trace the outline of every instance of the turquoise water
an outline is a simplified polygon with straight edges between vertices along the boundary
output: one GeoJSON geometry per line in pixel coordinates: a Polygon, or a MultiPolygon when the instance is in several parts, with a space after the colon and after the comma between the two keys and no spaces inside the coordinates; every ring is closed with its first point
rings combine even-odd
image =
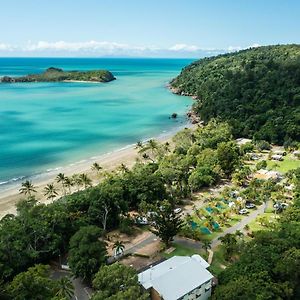
{"type": "Polygon", "coordinates": [[[0,76],[7,75],[12,75],[16,76],[40,72],[51,66],[58,67],[68,70],[109,69],[118,80],[105,84],[85,83],[34,83],[0,84],[0,190],[6,188],[10,184],[28,177],[46,172],[52,169],[127,146],[138,141],[168,133],[174,131],[186,123],[185,113],[192,101],[187,97],[175,96],[166,89],[166,84],[180,72],[181,68],[190,63],[188,59],[108,59],[24,58],[0,58],[0,76]],[[175,111],[180,116],[175,121],[168,117],[175,111]]]}

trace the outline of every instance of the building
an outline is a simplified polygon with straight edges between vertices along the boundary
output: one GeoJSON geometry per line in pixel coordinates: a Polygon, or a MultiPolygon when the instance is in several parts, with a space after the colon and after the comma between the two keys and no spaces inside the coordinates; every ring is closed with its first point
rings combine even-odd
{"type": "Polygon", "coordinates": [[[243,138],[240,138],[236,139],[236,141],[239,146],[244,145],[248,143],[252,143],[252,140],[251,139],[243,138]]]}
{"type": "Polygon", "coordinates": [[[153,300],[190,300],[195,299],[204,300],[208,299],[211,295],[213,275],[206,269],[210,266],[200,255],[193,255],[192,257],[186,256],[175,256],[156,265],[150,267],[144,271],[138,274],[138,279],[140,283],[146,290],[150,292],[151,298],[153,300]]]}
{"type": "Polygon", "coordinates": [[[270,171],[263,169],[259,169],[253,176],[253,178],[260,180],[272,180],[279,181],[283,178],[282,177],[279,172],[274,171],[270,171]]]}

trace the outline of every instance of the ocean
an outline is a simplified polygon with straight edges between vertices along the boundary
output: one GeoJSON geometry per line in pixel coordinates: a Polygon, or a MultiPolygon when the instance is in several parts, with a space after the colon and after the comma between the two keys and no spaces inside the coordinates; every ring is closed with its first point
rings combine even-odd
{"type": "Polygon", "coordinates": [[[177,75],[183,67],[193,61],[189,59],[138,59],[116,58],[0,58],[0,75],[18,76],[42,72],[49,67],[53,66],[67,70],[83,70],[106,69],[112,72],[117,80],[107,83],[30,83],[0,84],[0,192],[28,178],[32,178],[74,163],[132,145],[138,141],[169,134],[176,131],[187,123],[186,114],[191,104],[191,98],[173,95],[166,87],[169,81],[177,75]],[[174,112],[178,114],[178,119],[170,119],[170,115],[174,112]]]}

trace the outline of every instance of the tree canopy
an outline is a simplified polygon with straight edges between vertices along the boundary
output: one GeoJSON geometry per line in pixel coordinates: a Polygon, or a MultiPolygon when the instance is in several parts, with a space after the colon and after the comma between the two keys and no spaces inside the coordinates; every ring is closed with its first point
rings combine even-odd
{"type": "Polygon", "coordinates": [[[299,141],[300,135],[300,45],[282,45],[280,46],[270,46],[255,48],[218,56],[201,59],[184,68],[180,75],[170,83],[177,93],[196,96],[196,101],[194,105],[194,110],[205,123],[212,118],[218,117],[232,125],[234,136],[253,137],[258,140],[267,140],[273,143],[282,144],[286,141],[293,140],[299,141]]]}

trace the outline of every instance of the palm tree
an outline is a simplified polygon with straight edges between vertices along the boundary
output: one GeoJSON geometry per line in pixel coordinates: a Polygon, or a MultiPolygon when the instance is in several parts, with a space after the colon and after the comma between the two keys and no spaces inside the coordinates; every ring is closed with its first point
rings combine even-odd
{"type": "Polygon", "coordinates": [[[138,141],[136,144],[135,149],[139,149],[139,150],[143,149],[143,145],[142,141],[138,141]]]}
{"type": "Polygon", "coordinates": [[[70,299],[73,297],[74,293],[74,287],[69,277],[62,277],[56,281],[57,291],[55,296],[56,296],[60,299],[70,299]]]}
{"type": "Polygon", "coordinates": [[[79,177],[81,181],[84,186],[85,189],[90,186],[92,185],[92,180],[84,173],[83,173],[79,175],[79,177]]]}
{"type": "Polygon", "coordinates": [[[82,184],[82,181],[79,174],[73,174],[71,178],[71,181],[73,185],[76,185],[77,189],[77,191],[79,191],[82,184]]]}
{"type": "Polygon", "coordinates": [[[53,200],[58,194],[57,190],[56,189],[53,184],[47,184],[45,188],[44,189],[44,195],[48,197],[46,198],[49,199],[53,200]]]}
{"type": "Polygon", "coordinates": [[[97,162],[94,162],[91,167],[91,169],[97,173],[99,173],[100,170],[103,169],[97,162]]]}
{"type": "Polygon", "coordinates": [[[152,139],[150,139],[147,144],[147,147],[152,153],[153,156],[158,147],[158,144],[156,140],[152,139]]]}
{"type": "Polygon", "coordinates": [[[62,185],[63,195],[66,195],[65,185],[65,181],[66,177],[63,173],[59,173],[56,178],[57,183],[61,183],[62,185]]]}
{"type": "Polygon", "coordinates": [[[64,183],[66,188],[67,186],[69,193],[70,195],[71,193],[71,187],[73,186],[73,182],[72,181],[69,177],[65,177],[64,183]]]}
{"type": "Polygon", "coordinates": [[[211,242],[207,240],[204,240],[202,246],[203,249],[205,249],[205,251],[208,251],[208,249],[211,249],[211,242]]]}
{"type": "Polygon", "coordinates": [[[115,251],[115,256],[121,255],[124,252],[125,246],[122,241],[116,241],[113,246],[113,248],[115,251]]]}
{"type": "Polygon", "coordinates": [[[23,194],[28,195],[29,197],[33,194],[31,193],[36,193],[35,187],[34,186],[31,181],[27,180],[21,184],[21,188],[19,190],[20,193],[23,194]]]}
{"type": "Polygon", "coordinates": [[[122,173],[126,173],[130,171],[129,170],[127,166],[123,163],[119,166],[119,169],[122,173]]]}

